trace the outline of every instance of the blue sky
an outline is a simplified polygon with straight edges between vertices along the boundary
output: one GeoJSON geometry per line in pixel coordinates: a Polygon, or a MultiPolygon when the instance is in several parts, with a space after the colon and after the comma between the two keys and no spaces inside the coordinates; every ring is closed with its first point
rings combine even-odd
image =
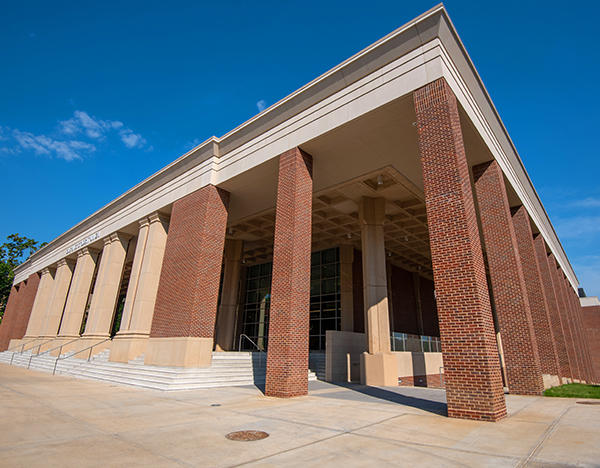
{"type": "MultiPolygon", "coordinates": [[[[0,8],[0,177],[3,194],[0,242],[14,232],[42,241],[49,241],[210,136],[220,136],[339,63],[435,5],[435,1],[346,1],[260,2],[106,1],[102,2],[4,2],[0,8]]],[[[510,134],[550,216],[587,295],[600,295],[600,168],[598,143],[600,98],[597,84],[600,73],[600,55],[593,20],[600,15],[600,2],[513,2],[449,1],[444,3],[510,134]]]]}

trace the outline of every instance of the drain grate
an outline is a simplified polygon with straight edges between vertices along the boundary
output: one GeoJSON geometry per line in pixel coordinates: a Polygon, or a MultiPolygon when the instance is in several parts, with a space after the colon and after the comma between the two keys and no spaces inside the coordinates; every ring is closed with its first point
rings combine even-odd
{"type": "Polygon", "coordinates": [[[261,431],[247,430],[245,431],[238,431],[229,433],[225,437],[230,440],[237,441],[254,441],[263,439],[269,437],[268,433],[261,431]]]}
{"type": "Polygon", "coordinates": [[[576,403],[580,404],[593,405],[600,405],[600,401],[577,401],[576,403]]]}

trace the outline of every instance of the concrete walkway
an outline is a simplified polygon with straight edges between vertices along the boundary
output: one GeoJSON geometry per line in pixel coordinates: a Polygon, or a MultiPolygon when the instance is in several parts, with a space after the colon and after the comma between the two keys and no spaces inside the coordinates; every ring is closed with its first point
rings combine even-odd
{"type": "Polygon", "coordinates": [[[385,389],[356,386],[343,387],[319,382],[311,383],[310,396],[288,400],[267,398],[255,387],[196,390],[170,393],[129,388],[59,376],[53,376],[0,364],[0,467],[86,468],[91,467],[301,467],[305,466],[332,467],[399,466],[444,467],[521,467],[600,466],[600,405],[582,405],[571,399],[507,396],[509,417],[500,423],[482,423],[445,418],[445,393],[441,390],[414,388],[385,389]],[[271,437],[255,442],[235,442],[224,438],[227,433],[240,430],[261,430],[269,433],[271,437]]]}

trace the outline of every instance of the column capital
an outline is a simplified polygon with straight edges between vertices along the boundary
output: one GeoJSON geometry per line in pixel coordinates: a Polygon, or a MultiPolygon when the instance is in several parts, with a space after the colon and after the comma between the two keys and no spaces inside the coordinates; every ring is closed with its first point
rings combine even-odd
{"type": "Polygon", "coordinates": [[[57,267],[60,268],[67,265],[68,263],[66,259],[64,258],[62,259],[60,259],[57,263],[57,267]]]}
{"type": "Polygon", "coordinates": [[[109,236],[110,238],[110,242],[122,241],[126,241],[131,239],[133,237],[130,235],[125,233],[119,232],[115,232],[109,236]]]}
{"type": "Polygon", "coordinates": [[[44,267],[41,272],[42,276],[46,275],[51,273],[54,268],[50,267],[44,267]]]}
{"type": "Polygon", "coordinates": [[[144,227],[149,225],[150,221],[149,221],[148,217],[144,217],[138,221],[140,229],[144,227]]]}
{"type": "Polygon", "coordinates": [[[155,212],[148,215],[149,224],[150,223],[161,222],[168,222],[169,220],[169,216],[159,212],[155,212]]]}
{"type": "Polygon", "coordinates": [[[383,225],[385,221],[385,198],[381,197],[375,198],[367,197],[363,197],[359,206],[359,225],[361,229],[366,225],[383,225]]]}
{"type": "Polygon", "coordinates": [[[99,253],[99,250],[90,248],[89,247],[85,247],[77,251],[77,257],[78,259],[86,255],[95,255],[99,253]]]}

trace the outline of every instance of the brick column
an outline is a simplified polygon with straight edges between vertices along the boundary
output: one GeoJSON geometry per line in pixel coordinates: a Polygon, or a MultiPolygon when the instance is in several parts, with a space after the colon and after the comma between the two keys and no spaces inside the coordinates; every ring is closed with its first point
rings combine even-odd
{"type": "Polygon", "coordinates": [[[227,351],[233,351],[235,347],[234,338],[236,323],[236,319],[238,304],[243,242],[240,240],[228,240],[225,242],[224,257],[224,261],[225,259],[221,300],[217,317],[217,333],[216,344],[219,349],[227,351]]]}
{"type": "Polygon", "coordinates": [[[574,354],[574,349],[571,329],[568,318],[568,315],[564,301],[562,288],[560,282],[560,277],[563,273],[558,270],[556,259],[551,252],[548,256],[549,267],[556,297],[559,315],[563,329],[565,339],[565,343],[569,364],[570,373],[567,377],[572,380],[578,379],[579,370],[578,372],[577,361],[574,354]]]}
{"type": "Polygon", "coordinates": [[[274,245],[271,303],[269,327],[267,370],[265,392],[267,396],[286,398],[308,394],[308,348],[309,326],[312,197],[312,157],[298,148],[294,148],[280,155],[274,245]]]}
{"type": "Polygon", "coordinates": [[[125,363],[145,352],[150,332],[166,245],[169,222],[169,218],[156,212],[148,216],[147,223],[142,221],[132,268],[132,275],[129,282],[125,301],[125,305],[121,327],[112,344],[108,361],[125,363]]]}
{"type": "Polygon", "coordinates": [[[391,354],[388,288],[384,235],[385,209],[385,199],[364,197],[359,206],[359,225],[361,229],[363,280],[363,296],[365,312],[366,351],[361,357],[361,383],[376,386],[398,386],[398,373],[396,356],[391,354]]]}
{"type": "MultiPolygon", "coordinates": [[[[58,334],[70,286],[74,268],[75,265],[65,259],[58,260],[58,262],[53,289],[46,308],[44,321],[41,334],[45,340],[55,338],[58,334]]],[[[43,352],[53,346],[53,342],[42,345],[39,349],[39,352],[43,352]]]]}
{"type": "Polygon", "coordinates": [[[5,310],[0,329],[0,352],[18,345],[23,341],[22,339],[25,335],[32,310],[33,304],[38,288],[40,281],[40,274],[34,273],[28,277],[28,279],[13,287],[9,297],[9,301],[5,310]],[[18,295],[13,295],[18,286],[18,295]]]}
{"type": "Polygon", "coordinates": [[[579,318],[579,311],[573,300],[574,290],[566,277],[563,277],[565,296],[571,316],[574,333],[575,347],[575,351],[577,354],[580,367],[580,380],[588,380],[587,362],[585,356],[585,340],[579,318]]]}
{"type": "Polygon", "coordinates": [[[590,356],[592,361],[592,382],[597,383],[600,381],[600,305],[593,305],[582,307],[582,316],[589,345],[590,356]]]}
{"type": "Polygon", "coordinates": [[[352,244],[342,244],[340,247],[340,284],[341,306],[341,331],[354,332],[354,322],[353,279],[353,274],[354,248],[352,244]]]}
{"type": "Polygon", "coordinates": [[[62,351],[60,348],[51,352],[52,355],[57,356],[59,352],[65,353],[75,349],[76,345],[73,340],[79,338],[83,319],[88,301],[90,290],[92,286],[92,280],[98,257],[98,251],[85,247],[77,252],[77,258],[71,286],[66,302],[64,313],[58,336],[53,346],[59,346],[64,345],[62,351]]]}
{"type": "MultiPolygon", "coordinates": [[[[558,380],[559,372],[558,356],[549,316],[547,302],[542,285],[540,270],[534,247],[529,216],[524,206],[513,209],[513,223],[522,267],[524,276],[526,289],[530,307],[542,373],[552,376],[558,380]]],[[[551,382],[544,382],[546,388],[550,386],[551,382]]],[[[560,382],[554,382],[555,386],[560,382]]]]}
{"type": "Polygon", "coordinates": [[[449,417],[496,421],[506,416],[501,374],[483,258],[456,98],[443,78],[417,90],[414,94],[430,241],[443,354],[448,411],[449,417]]]}
{"type": "MultiPolygon", "coordinates": [[[[39,337],[41,334],[44,321],[44,315],[53,289],[55,268],[44,268],[41,273],[41,277],[33,305],[30,318],[24,340],[30,340],[39,337]]],[[[35,345],[31,342],[31,346],[35,345]]]]}
{"type": "Polygon", "coordinates": [[[538,234],[534,239],[534,247],[540,270],[541,278],[549,314],[552,331],[555,342],[556,349],[559,367],[558,367],[561,383],[565,383],[564,379],[571,376],[571,374],[565,341],[564,332],[561,321],[548,260],[546,245],[542,235],[538,234]]]}
{"type": "Polygon", "coordinates": [[[185,367],[209,366],[211,362],[220,277],[230,194],[212,185],[208,185],[176,201],[173,205],[153,316],[146,352],[145,363],[149,364],[185,367]]]}
{"type": "Polygon", "coordinates": [[[522,266],[518,253],[516,237],[511,217],[508,199],[501,169],[496,160],[473,167],[473,173],[479,210],[484,237],[497,316],[501,332],[509,391],[514,394],[527,395],[541,395],[543,387],[539,358],[522,266]]]}
{"type": "MultiPolygon", "coordinates": [[[[77,343],[76,349],[79,351],[103,341],[110,337],[111,327],[117,303],[129,242],[131,236],[120,233],[115,233],[104,239],[104,247],[101,258],[88,315],[85,330],[81,338],[77,343]]],[[[111,346],[109,341],[95,347],[92,354],[95,354],[111,346]]],[[[76,358],[87,358],[87,353],[79,353],[76,358]]]]}

